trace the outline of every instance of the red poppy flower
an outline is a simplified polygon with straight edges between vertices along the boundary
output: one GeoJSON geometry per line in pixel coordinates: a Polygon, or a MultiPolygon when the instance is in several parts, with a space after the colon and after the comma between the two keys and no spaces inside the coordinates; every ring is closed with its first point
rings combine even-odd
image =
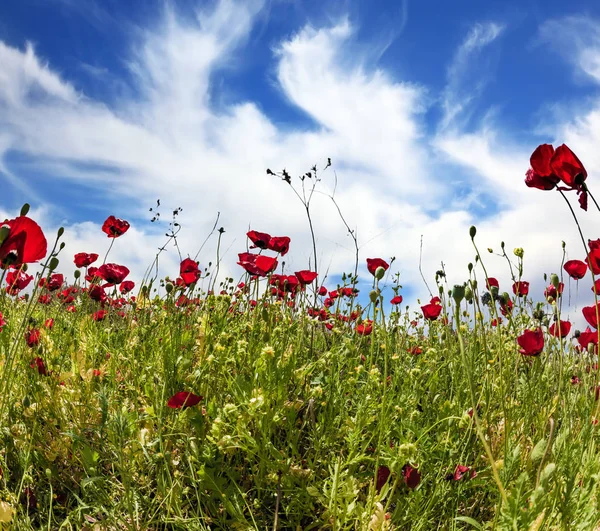
{"type": "Polygon", "coordinates": [[[430,303],[421,307],[425,319],[430,320],[436,320],[439,316],[442,310],[441,302],[439,297],[433,297],[430,302],[430,303]]]}
{"type": "Polygon", "coordinates": [[[128,280],[122,282],[119,288],[120,293],[125,294],[129,293],[130,292],[134,289],[135,285],[136,284],[132,281],[128,280]]]}
{"type": "Polygon", "coordinates": [[[296,276],[302,285],[306,285],[310,284],[317,278],[318,274],[309,270],[302,270],[295,273],[296,276]]]}
{"type": "Polygon", "coordinates": [[[580,383],[581,381],[579,377],[575,375],[573,375],[570,380],[572,385],[576,385],[580,383]]]}
{"type": "Polygon", "coordinates": [[[34,347],[38,345],[39,344],[41,335],[40,334],[40,330],[38,329],[33,328],[25,332],[25,338],[26,342],[29,347],[34,347]]]}
{"type": "Polygon", "coordinates": [[[45,320],[44,326],[47,328],[51,330],[53,328],[54,324],[54,320],[53,318],[49,318],[45,320]]]}
{"type": "Polygon", "coordinates": [[[0,229],[4,229],[8,228],[8,234],[0,245],[0,267],[5,268],[20,268],[22,264],[37,262],[46,256],[47,250],[47,241],[39,225],[31,219],[25,216],[20,216],[14,219],[6,221],[0,225],[0,229]]]}
{"type": "Polygon", "coordinates": [[[408,349],[408,353],[414,356],[418,356],[418,355],[422,354],[422,348],[418,346],[414,346],[408,349]]]}
{"type": "Polygon", "coordinates": [[[564,321],[560,320],[560,326],[557,326],[557,324],[555,321],[549,328],[549,334],[555,337],[559,337],[564,338],[569,334],[572,324],[568,321],[564,321]]]}
{"type": "Polygon", "coordinates": [[[544,335],[541,328],[537,328],[535,331],[527,330],[520,336],[516,339],[520,347],[520,354],[527,356],[538,356],[543,351],[544,345],[544,335]]]}
{"type": "Polygon", "coordinates": [[[591,289],[594,293],[600,294],[600,279],[597,279],[591,289]]]}
{"type": "Polygon", "coordinates": [[[117,218],[113,215],[110,215],[105,221],[102,226],[102,231],[107,234],[107,237],[111,238],[115,238],[119,237],[125,233],[130,228],[130,224],[127,221],[117,218]]]}
{"type": "Polygon", "coordinates": [[[477,476],[476,471],[470,467],[462,465],[457,465],[454,474],[449,475],[449,479],[456,481],[459,481],[465,477],[472,479],[477,476]]]}
{"type": "Polygon", "coordinates": [[[370,320],[366,320],[368,321],[364,321],[356,326],[356,332],[360,335],[367,336],[365,335],[370,335],[372,332],[373,326],[373,322],[370,320]]]}
{"type": "Polygon", "coordinates": [[[390,469],[386,466],[379,466],[377,470],[376,489],[379,493],[388,480],[391,473],[390,469]]]}
{"type": "Polygon", "coordinates": [[[77,268],[86,267],[90,265],[95,262],[98,258],[98,254],[92,253],[88,254],[88,253],[81,252],[74,255],[74,262],[77,268]]]}
{"type": "Polygon", "coordinates": [[[542,144],[536,148],[530,158],[531,169],[526,172],[525,184],[529,187],[545,190],[552,190],[560,180],[554,173],[551,166],[551,161],[555,151],[552,145],[548,144],[542,144]]]}
{"type": "Polygon", "coordinates": [[[568,273],[570,277],[576,280],[582,279],[585,275],[587,271],[587,267],[586,263],[580,260],[569,260],[564,265],[564,270],[568,273]]]}
{"type": "Polygon", "coordinates": [[[513,293],[517,296],[527,296],[529,292],[529,282],[525,281],[517,281],[519,282],[514,282],[512,287],[513,293]]]}
{"type": "Polygon", "coordinates": [[[30,363],[30,367],[34,369],[37,369],[38,373],[43,376],[48,376],[48,371],[45,365],[44,360],[40,357],[35,357],[30,363]]]}
{"type": "Polygon", "coordinates": [[[497,327],[498,325],[502,323],[502,319],[500,318],[496,319],[495,317],[491,322],[491,326],[493,327],[497,327]]]}
{"type": "Polygon", "coordinates": [[[402,469],[402,476],[407,487],[411,489],[415,489],[419,484],[421,479],[421,475],[417,468],[413,467],[409,464],[405,464],[402,469]]]}
{"type": "Polygon", "coordinates": [[[2,313],[0,311],[0,332],[2,331],[3,327],[7,324],[3,317],[2,313]]]}
{"type": "Polygon", "coordinates": [[[600,301],[597,305],[593,306],[583,307],[582,310],[583,315],[587,322],[594,328],[598,329],[598,315],[600,312],[600,301]]]}
{"type": "Polygon", "coordinates": [[[172,396],[167,403],[168,408],[177,409],[187,407],[191,407],[196,405],[204,398],[193,393],[184,391],[180,391],[172,396]]]}
{"type": "Polygon", "coordinates": [[[487,288],[490,292],[492,287],[499,288],[499,283],[497,279],[493,277],[489,277],[486,282],[487,288]]]}
{"type": "Polygon", "coordinates": [[[96,275],[103,279],[110,285],[120,284],[127,276],[130,272],[128,268],[124,266],[112,263],[107,263],[109,264],[104,264],[97,270],[96,275]]]}
{"type": "Polygon", "coordinates": [[[252,241],[254,245],[249,248],[256,248],[265,249],[269,248],[269,243],[272,237],[268,234],[257,231],[252,230],[247,233],[247,237],[252,241]]]}
{"type": "Polygon", "coordinates": [[[398,305],[402,303],[403,299],[404,298],[400,295],[396,295],[398,296],[393,297],[390,302],[393,305],[398,305]]]}
{"type": "Polygon", "coordinates": [[[581,186],[587,177],[587,172],[578,158],[564,143],[555,150],[550,163],[553,173],[565,184],[569,187],[575,189],[581,186]]]}
{"type": "Polygon", "coordinates": [[[252,275],[265,276],[275,270],[278,264],[277,260],[274,258],[262,255],[257,255],[250,253],[238,253],[239,260],[238,265],[242,266],[246,271],[252,275]]]}
{"type": "Polygon", "coordinates": [[[107,317],[108,313],[106,310],[100,310],[98,311],[93,313],[92,315],[92,319],[95,321],[102,321],[107,317]]]}
{"type": "Polygon", "coordinates": [[[556,299],[561,296],[564,290],[564,285],[561,281],[558,286],[558,289],[553,285],[552,284],[548,286],[544,292],[544,296],[548,299],[550,296],[554,299],[556,299]]]}
{"type": "Polygon", "coordinates": [[[197,282],[200,277],[199,264],[195,261],[190,258],[186,258],[181,262],[180,267],[180,276],[187,287],[196,282],[197,282]]]}
{"type": "Polygon", "coordinates": [[[589,343],[593,344],[598,345],[598,331],[592,331],[589,326],[588,326],[584,332],[581,332],[577,340],[580,346],[585,349],[589,350],[589,343]]]}
{"type": "Polygon", "coordinates": [[[384,260],[380,258],[366,258],[367,265],[367,269],[373,276],[378,268],[378,267],[382,267],[386,272],[389,268],[389,264],[384,260]]]}
{"type": "Polygon", "coordinates": [[[594,248],[590,250],[588,255],[587,264],[592,271],[594,275],[600,275],[600,248],[594,248]]]}
{"type": "Polygon", "coordinates": [[[318,294],[321,296],[326,296],[328,293],[328,291],[326,287],[325,286],[321,286],[318,291],[318,294]]]}
{"type": "Polygon", "coordinates": [[[42,287],[46,287],[50,291],[55,291],[61,288],[64,282],[64,278],[63,274],[56,273],[51,275],[48,279],[44,278],[40,279],[39,286],[42,287]]]}
{"type": "Polygon", "coordinates": [[[90,267],[87,269],[87,273],[84,279],[88,282],[93,282],[101,278],[98,274],[98,272],[99,268],[95,267],[90,267]]]}
{"type": "Polygon", "coordinates": [[[88,290],[88,294],[91,299],[99,302],[103,302],[105,301],[107,297],[105,292],[104,287],[103,287],[99,285],[94,285],[88,290]]]}
{"type": "Polygon", "coordinates": [[[278,253],[283,257],[289,250],[290,241],[290,237],[284,236],[282,237],[272,237],[269,241],[268,249],[278,253]]]}
{"type": "Polygon", "coordinates": [[[28,286],[31,281],[33,280],[33,276],[25,273],[21,270],[11,271],[6,274],[7,290],[10,294],[17,294],[21,290],[28,286]]]}

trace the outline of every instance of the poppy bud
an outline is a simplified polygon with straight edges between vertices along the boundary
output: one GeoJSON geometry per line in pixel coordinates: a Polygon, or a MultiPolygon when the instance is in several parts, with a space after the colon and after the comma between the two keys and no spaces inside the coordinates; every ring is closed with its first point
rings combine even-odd
{"type": "Polygon", "coordinates": [[[370,301],[374,303],[377,299],[378,298],[378,294],[376,290],[371,290],[369,294],[370,301]]]}
{"type": "Polygon", "coordinates": [[[470,282],[473,290],[477,289],[478,284],[477,280],[473,279],[475,280],[471,280],[471,282],[470,282]]]}
{"type": "Polygon", "coordinates": [[[52,257],[50,261],[49,266],[50,271],[54,271],[58,266],[59,264],[59,260],[56,256],[52,257]]]}
{"type": "Polygon", "coordinates": [[[386,269],[383,268],[385,267],[380,266],[376,269],[375,274],[375,278],[376,276],[377,280],[381,280],[384,277],[386,269]]]}
{"type": "Polygon", "coordinates": [[[141,288],[141,294],[142,296],[146,296],[148,293],[148,286],[144,285],[141,288]]]}
{"type": "Polygon", "coordinates": [[[443,286],[439,285],[441,286],[438,286],[438,290],[440,295],[442,295],[444,291],[443,286]]]}
{"type": "Polygon", "coordinates": [[[468,267],[469,272],[471,272],[473,269],[473,265],[474,264],[470,263],[469,262],[468,267]]]}
{"type": "Polygon", "coordinates": [[[65,245],[66,245],[65,242],[61,242],[60,246],[59,247],[60,250],[64,249],[65,245]]]}
{"type": "Polygon", "coordinates": [[[521,258],[523,258],[524,254],[524,252],[523,248],[516,248],[513,250],[513,254],[518,257],[521,258]]]}
{"type": "Polygon", "coordinates": [[[510,301],[510,295],[506,292],[504,292],[499,296],[500,302],[503,306],[504,305],[508,304],[509,299],[510,301]]]}
{"type": "Polygon", "coordinates": [[[22,207],[20,212],[20,216],[26,216],[28,213],[30,209],[30,205],[27,203],[25,203],[22,207]]]}
{"type": "Polygon", "coordinates": [[[476,234],[476,228],[475,226],[471,226],[469,230],[469,231],[470,236],[473,240],[476,234]]]}
{"type": "Polygon", "coordinates": [[[551,283],[554,287],[558,289],[560,281],[558,275],[554,274],[552,274],[550,278],[551,279],[551,283]]]}
{"type": "Polygon", "coordinates": [[[456,303],[459,304],[465,296],[465,286],[463,285],[454,285],[453,289],[452,290],[452,296],[456,303]]]}
{"type": "Polygon", "coordinates": [[[7,225],[3,225],[0,229],[0,244],[2,244],[10,234],[10,227],[7,225]]]}
{"type": "Polygon", "coordinates": [[[64,227],[61,227],[58,229],[57,236],[59,239],[64,233],[64,227]]]}
{"type": "Polygon", "coordinates": [[[23,264],[21,267],[21,271],[24,272],[26,272],[28,269],[28,264],[23,264]]]}
{"type": "Polygon", "coordinates": [[[81,275],[81,274],[80,270],[76,269],[78,270],[75,270],[74,275],[75,279],[79,279],[81,275]]]}
{"type": "Polygon", "coordinates": [[[167,282],[165,285],[166,292],[169,294],[173,291],[174,286],[171,282],[167,282]]]}
{"type": "Polygon", "coordinates": [[[502,240],[501,245],[501,247],[504,251],[505,244],[502,240]]]}
{"type": "Polygon", "coordinates": [[[487,249],[490,254],[493,253],[493,249],[491,248],[489,248],[487,249]]]}
{"type": "Polygon", "coordinates": [[[471,303],[473,300],[473,293],[471,289],[472,288],[467,287],[466,286],[464,295],[467,302],[471,303]]]}
{"type": "Polygon", "coordinates": [[[490,288],[490,292],[494,299],[498,298],[499,292],[499,290],[497,286],[491,286],[490,288]]]}

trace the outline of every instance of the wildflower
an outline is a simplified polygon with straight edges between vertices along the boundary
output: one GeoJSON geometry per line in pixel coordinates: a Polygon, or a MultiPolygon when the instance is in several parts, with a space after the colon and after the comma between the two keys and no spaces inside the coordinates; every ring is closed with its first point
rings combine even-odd
{"type": "Polygon", "coordinates": [[[295,274],[299,281],[302,285],[306,285],[310,284],[317,278],[318,274],[309,270],[300,270],[302,271],[295,272],[295,274]]]}
{"type": "Polygon", "coordinates": [[[373,329],[373,322],[370,320],[366,321],[364,321],[356,326],[356,332],[360,335],[366,336],[371,334],[373,329]]]}
{"type": "Polygon", "coordinates": [[[589,350],[589,344],[598,344],[598,331],[592,331],[589,326],[588,326],[584,332],[580,332],[578,336],[577,335],[577,340],[580,346],[585,349],[589,350]]]}
{"type": "Polygon", "coordinates": [[[113,215],[110,215],[105,221],[102,226],[102,231],[107,234],[107,238],[115,238],[119,237],[125,233],[130,228],[130,224],[127,221],[117,218],[113,215]]]}
{"type": "Polygon", "coordinates": [[[421,479],[421,475],[418,470],[418,469],[414,467],[409,464],[405,464],[402,469],[402,476],[407,487],[411,489],[415,489],[419,484],[421,479]]]}
{"type": "Polygon", "coordinates": [[[391,473],[389,468],[386,466],[379,466],[377,470],[376,489],[379,493],[388,480],[391,473]]]}
{"type": "Polygon", "coordinates": [[[571,323],[568,321],[562,321],[561,319],[559,326],[555,326],[558,324],[554,323],[550,326],[548,331],[551,336],[563,338],[567,336],[571,329],[571,323]]]}
{"type": "Polygon", "coordinates": [[[252,230],[247,233],[247,237],[251,240],[253,244],[250,248],[268,249],[271,238],[269,234],[252,230]]]}
{"type": "Polygon", "coordinates": [[[74,262],[77,268],[86,267],[90,265],[95,262],[98,258],[98,254],[92,253],[88,254],[88,253],[81,252],[74,255],[74,262]]]}
{"type": "Polygon", "coordinates": [[[7,324],[3,317],[2,313],[0,311],[0,332],[2,331],[3,327],[7,324]]]}
{"type": "Polygon", "coordinates": [[[271,237],[268,245],[268,249],[278,253],[283,257],[289,250],[290,238],[286,236],[280,237],[271,237]]]}
{"type": "Polygon", "coordinates": [[[487,288],[487,289],[491,291],[493,287],[498,288],[499,288],[499,283],[497,279],[493,277],[489,277],[486,282],[487,288]]]}
{"type": "Polygon", "coordinates": [[[186,286],[189,286],[194,283],[197,282],[200,276],[199,263],[189,258],[185,258],[180,265],[180,276],[186,286]]]}
{"type": "Polygon", "coordinates": [[[447,476],[446,477],[447,480],[459,481],[464,478],[472,479],[476,477],[477,475],[476,471],[473,468],[458,464],[456,468],[454,473],[447,476]]]}
{"type": "Polygon", "coordinates": [[[384,260],[380,258],[367,258],[366,260],[367,264],[367,268],[370,273],[375,277],[376,272],[379,267],[382,267],[385,272],[389,268],[389,264],[384,260]]]}
{"type": "Polygon", "coordinates": [[[403,299],[404,298],[400,295],[397,295],[391,299],[390,302],[393,305],[398,305],[402,303],[403,299]]]}
{"type": "Polygon", "coordinates": [[[583,278],[587,272],[587,267],[586,263],[580,260],[570,260],[563,265],[564,269],[569,275],[572,279],[578,280],[583,278]]]}
{"type": "Polygon", "coordinates": [[[544,347],[544,336],[541,327],[533,331],[527,329],[523,334],[516,339],[520,347],[520,354],[527,356],[538,356],[542,351],[544,347]]]}
{"type": "Polygon", "coordinates": [[[430,303],[421,307],[425,319],[432,321],[432,320],[436,320],[439,316],[442,310],[441,302],[439,297],[433,297],[430,302],[430,303]]]}
{"type": "Polygon", "coordinates": [[[6,234],[0,244],[0,267],[5,268],[20,268],[22,264],[36,262],[45,257],[47,252],[47,241],[39,225],[31,219],[25,216],[20,216],[14,219],[6,221],[0,224],[0,234],[6,234]]]}
{"type": "Polygon", "coordinates": [[[598,329],[598,315],[600,312],[600,302],[593,306],[583,307],[582,310],[583,315],[587,322],[594,328],[598,329]]]}
{"type": "Polygon", "coordinates": [[[17,270],[15,271],[11,271],[6,274],[7,288],[7,293],[14,295],[18,294],[21,290],[28,286],[31,281],[33,280],[33,276],[27,274],[21,270],[17,270]]]}
{"type": "Polygon", "coordinates": [[[119,287],[119,290],[121,294],[126,294],[130,292],[134,289],[135,285],[134,281],[126,280],[121,283],[119,287]]]}
{"type": "Polygon", "coordinates": [[[104,264],[97,270],[96,275],[105,280],[108,284],[110,286],[121,283],[127,276],[130,272],[128,268],[124,266],[112,263],[107,263],[109,264],[104,264]]]}
{"type": "Polygon", "coordinates": [[[32,328],[25,333],[25,339],[28,346],[32,348],[38,345],[40,341],[40,333],[39,329],[32,328]]]}
{"type": "Polygon", "coordinates": [[[108,313],[106,310],[100,310],[98,311],[93,313],[92,315],[92,319],[95,321],[102,321],[107,317],[108,313]]]}
{"type": "Polygon", "coordinates": [[[176,409],[195,406],[204,398],[191,392],[181,391],[172,396],[167,403],[168,408],[176,409]]]}
{"type": "Polygon", "coordinates": [[[328,293],[328,291],[326,287],[325,286],[321,286],[318,291],[318,295],[322,296],[326,296],[328,293]]]}
{"type": "Polygon", "coordinates": [[[552,284],[548,286],[544,292],[544,295],[548,300],[549,298],[556,299],[561,296],[564,290],[564,285],[561,281],[557,287],[553,285],[552,284]]]}
{"type": "Polygon", "coordinates": [[[252,275],[265,276],[275,270],[278,264],[277,260],[274,258],[262,255],[257,255],[250,253],[238,253],[239,260],[238,265],[242,266],[246,271],[252,275]]]}
{"type": "Polygon", "coordinates": [[[48,376],[49,374],[44,362],[44,360],[40,357],[35,357],[30,363],[30,367],[34,369],[37,369],[38,373],[43,376],[48,376]]]}
{"type": "Polygon", "coordinates": [[[518,282],[514,282],[512,287],[513,293],[517,296],[527,296],[529,292],[529,282],[523,281],[516,281],[518,282]]]}

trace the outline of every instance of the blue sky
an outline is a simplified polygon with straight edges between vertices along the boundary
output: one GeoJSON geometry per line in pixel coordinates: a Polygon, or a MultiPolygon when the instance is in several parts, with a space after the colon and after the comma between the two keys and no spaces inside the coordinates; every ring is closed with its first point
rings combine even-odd
{"type": "MultiPolygon", "coordinates": [[[[305,268],[311,247],[302,208],[288,188],[265,175],[265,168],[288,168],[294,176],[332,157],[339,182],[336,197],[351,225],[358,230],[362,256],[394,256],[408,292],[424,296],[417,271],[420,236],[424,238],[423,264],[430,279],[443,260],[453,281],[463,280],[471,254],[468,225],[477,224],[488,248],[506,239],[507,247],[526,247],[532,283],[560,265],[560,240],[567,240],[572,259],[581,255],[565,206],[553,195],[527,189],[522,184],[530,153],[540,142],[568,143],[583,161],[592,177],[600,162],[596,147],[600,129],[600,5],[592,1],[414,1],[186,0],[169,2],[146,0],[5,0],[0,7],[0,120],[0,211],[10,216],[26,200],[48,227],[67,226],[69,252],[102,250],[107,244],[95,230],[109,213],[129,219],[133,225],[129,245],[115,246],[115,256],[140,271],[151,261],[164,228],[149,224],[148,209],[159,196],[168,209],[183,206],[181,244],[192,256],[219,212],[227,233],[225,269],[237,274],[234,257],[244,248],[247,227],[293,237],[288,267],[305,268]]],[[[314,203],[321,269],[336,275],[351,269],[352,245],[326,194],[319,194],[314,203]]],[[[332,170],[324,174],[323,191],[333,190],[332,170]]],[[[173,252],[164,259],[165,274],[177,264],[173,252]]],[[[581,221],[593,231],[593,212],[581,221]]],[[[497,277],[508,274],[499,261],[497,277]]],[[[209,245],[204,262],[214,259],[209,245]]]]}

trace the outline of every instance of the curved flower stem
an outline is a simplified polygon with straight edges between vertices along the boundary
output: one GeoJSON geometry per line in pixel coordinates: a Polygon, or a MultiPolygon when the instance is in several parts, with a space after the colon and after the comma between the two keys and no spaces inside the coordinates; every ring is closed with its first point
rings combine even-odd
{"type": "Polygon", "coordinates": [[[595,199],[591,192],[585,183],[582,185],[584,192],[586,192],[593,202],[599,211],[600,211],[600,207],[598,203],[595,199]]]}
{"type": "Polygon", "coordinates": [[[103,261],[103,265],[105,264],[109,253],[110,253],[111,250],[113,245],[116,238],[112,238],[111,240],[112,240],[110,245],[105,256],[103,261]]]}

